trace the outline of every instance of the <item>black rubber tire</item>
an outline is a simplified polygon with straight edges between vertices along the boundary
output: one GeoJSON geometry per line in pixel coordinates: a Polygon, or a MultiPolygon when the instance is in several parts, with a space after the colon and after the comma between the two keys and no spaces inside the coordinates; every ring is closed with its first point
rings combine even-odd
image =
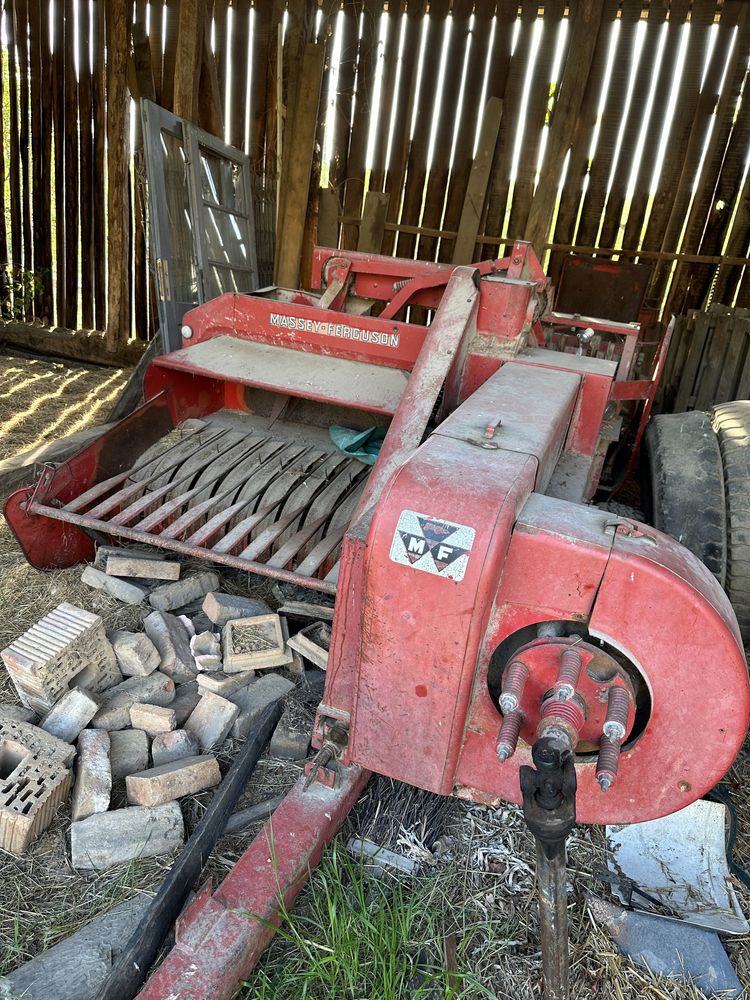
{"type": "Polygon", "coordinates": [[[595,503],[596,507],[617,516],[643,523],[647,520],[643,512],[631,506],[612,500],[608,500],[595,503]]]}
{"type": "Polygon", "coordinates": [[[725,587],[736,614],[745,645],[750,647],[750,400],[740,400],[716,406],[712,412],[712,421],[721,452],[723,468],[727,518],[727,554],[725,587]]]}
{"type": "Polygon", "coordinates": [[[685,413],[656,415],[650,422],[645,435],[645,454],[648,467],[650,495],[649,514],[653,526],[675,538],[698,557],[716,577],[721,584],[725,584],[727,561],[726,526],[726,512],[721,452],[709,415],[699,410],[685,413]]]}

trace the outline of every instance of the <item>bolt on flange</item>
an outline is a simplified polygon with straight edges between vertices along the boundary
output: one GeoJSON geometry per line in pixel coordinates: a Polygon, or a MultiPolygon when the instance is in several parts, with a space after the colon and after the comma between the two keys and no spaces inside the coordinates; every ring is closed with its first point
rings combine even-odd
{"type": "Polygon", "coordinates": [[[618,772],[621,747],[627,733],[627,721],[630,708],[630,695],[624,687],[614,686],[608,690],[607,712],[597,760],[596,779],[602,791],[607,792],[615,780],[618,772]]]}

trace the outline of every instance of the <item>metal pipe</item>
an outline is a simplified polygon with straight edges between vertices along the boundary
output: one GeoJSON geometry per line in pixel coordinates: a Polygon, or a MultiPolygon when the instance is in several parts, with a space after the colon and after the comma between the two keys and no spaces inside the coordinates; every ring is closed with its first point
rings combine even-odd
{"type": "Polygon", "coordinates": [[[569,1000],[569,972],[566,853],[564,840],[552,845],[545,845],[537,837],[536,842],[537,874],[537,883],[539,899],[539,916],[545,1000],[569,1000]]]}

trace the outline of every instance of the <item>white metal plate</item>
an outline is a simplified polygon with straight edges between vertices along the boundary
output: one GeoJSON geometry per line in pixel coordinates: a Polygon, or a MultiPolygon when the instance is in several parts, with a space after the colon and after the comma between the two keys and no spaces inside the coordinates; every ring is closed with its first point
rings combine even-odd
{"type": "Polygon", "coordinates": [[[475,536],[475,528],[410,510],[404,510],[399,517],[391,546],[390,557],[392,561],[431,574],[460,581],[464,578],[475,536]]]}
{"type": "MultiPolygon", "coordinates": [[[[698,800],[689,806],[667,817],[639,824],[606,827],[606,838],[610,850],[609,869],[615,877],[624,876],[681,915],[685,922],[712,929],[725,934],[746,934],[750,928],[741,910],[730,879],[725,847],[725,830],[726,808],[722,803],[698,800]]],[[[638,909],[652,909],[642,897],[634,895],[632,902],[638,909]]],[[[625,897],[615,888],[615,894],[625,902],[625,897]]]]}

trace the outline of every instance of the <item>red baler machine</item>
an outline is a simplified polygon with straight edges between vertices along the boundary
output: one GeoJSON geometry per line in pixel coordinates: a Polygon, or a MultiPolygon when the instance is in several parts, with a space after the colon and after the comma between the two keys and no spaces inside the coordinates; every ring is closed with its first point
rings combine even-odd
{"type": "Polygon", "coordinates": [[[172,951],[143,990],[144,997],[229,997],[269,939],[280,892],[289,904],[373,771],[432,791],[483,803],[524,802],[540,844],[540,879],[576,814],[583,823],[633,823],[671,814],[708,791],[731,766],[748,726],[748,673],[734,613],[720,585],[699,561],[669,536],[591,505],[611,438],[608,429],[623,400],[651,400],[662,357],[651,380],[632,380],[632,349],[617,362],[541,348],[549,283],[528,244],[516,243],[509,257],[479,266],[460,267],[317,249],[312,274],[322,294],[272,289],[252,295],[227,294],[185,315],[182,349],[152,361],[145,378],[147,403],[71,460],[42,470],[38,483],[11,496],[5,513],[31,564],[40,568],[66,567],[94,556],[94,538],[133,540],[337,595],[329,666],[312,742],[319,752],[301,780],[216,893],[203,892],[181,921],[172,951]],[[328,433],[334,424],[354,430],[385,429],[379,456],[372,468],[334,447],[328,433]],[[405,305],[433,312],[429,326],[398,320],[405,305]]]}

